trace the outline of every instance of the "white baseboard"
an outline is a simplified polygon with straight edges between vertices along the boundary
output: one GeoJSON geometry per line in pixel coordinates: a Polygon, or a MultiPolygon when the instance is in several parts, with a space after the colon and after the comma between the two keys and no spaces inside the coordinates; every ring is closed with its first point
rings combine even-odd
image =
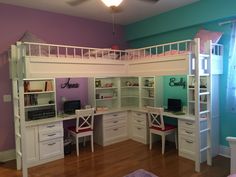
{"type": "Polygon", "coordinates": [[[10,149],[12,150],[2,151],[0,153],[0,162],[6,162],[7,161],[16,159],[15,149],[10,149]]]}
{"type": "Polygon", "coordinates": [[[226,146],[224,146],[220,145],[220,150],[219,155],[230,158],[230,147],[226,146]]]}

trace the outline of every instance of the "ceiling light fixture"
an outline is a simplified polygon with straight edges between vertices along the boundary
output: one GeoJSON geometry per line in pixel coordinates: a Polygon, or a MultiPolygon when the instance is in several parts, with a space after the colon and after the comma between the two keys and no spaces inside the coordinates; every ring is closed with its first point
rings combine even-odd
{"type": "Polygon", "coordinates": [[[122,2],[124,0],[100,0],[108,7],[115,7],[119,6],[122,2]]]}

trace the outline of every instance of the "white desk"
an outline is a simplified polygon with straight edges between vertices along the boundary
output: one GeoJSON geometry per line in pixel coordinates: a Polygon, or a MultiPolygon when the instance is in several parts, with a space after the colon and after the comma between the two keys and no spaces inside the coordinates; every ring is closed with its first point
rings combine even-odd
{"type": "MultiPolygon", "coordinates": [[[[138,108],[123,108],[99,112],[95,112],[94,135],[94,141],[99,144],[104,146],[128,139],[132,139],[140,142],[146,144],[149,142],[147,116],[146,117],[147,110],[138,108]]],[[[27,151],[28,162],[30,166],[33,166],[58,159],[64,157],[63,149],[63,121],[71,120],[77,117],[74,115],[65,115],[59,115],[56,117],[31,121],[27,121],[25,124],[26,128],[26,145],[29,151],[27,151]],[[58,124],[60,128],[48,130],[48,131],[41,132],[42,127],[58,127],[58,124]],[[49,136],[53,139],[48,140],[48,142],[40,140],[43,134],[45,136],[49,136]],[[47,150],[47,158],[39,154],[43,148],[47,150]],[[56,152],[58,153],[55,156],[52,154],[56,152]],[[58,136],[54,138],[50,135],[58,136]],[[58,146],[54,148],[52,145],[58,146]],[[58,132],[62,134],[58,134],[58,132]],[[50,151],[48,150],[53,149],[50,151]]],[[[164,116],[178,119],[178,127],[179,155],[190,159],[194,159],[194,147],[195,143],[194,134],[194,117],[187,115],[176,115],[172,113],[168,112],[164,112],[164,116]]]]}
{"type": "MultiPolygon", "coordinates": [[[[45,119],[34,120],[30,121],[26,121],[25,126],[26,124],[26,127],[38,125],[51,123],[60,121],[64,121],[74,119],[77,117],[74,115],[62,114],[64,115],[59,115],[56,117],[49,118],[45,119]]],[[[117,112],[126,111],[135,111],[140,112],[147,113],[147,110],[145,109],[137,108],[133,107],[129,107],[127,108],[111,109],[107,111],[103,111],[97,112],[94,114],[95,116],[108,114],[117,112]]],[[[169,117],[178,119],[182,120],[195,121],[195,119],[193,115],[186,115],[188,114],[182,115],[177,115],[170,112],[164,112],[164,114],[162,115],[169,117]]]]}

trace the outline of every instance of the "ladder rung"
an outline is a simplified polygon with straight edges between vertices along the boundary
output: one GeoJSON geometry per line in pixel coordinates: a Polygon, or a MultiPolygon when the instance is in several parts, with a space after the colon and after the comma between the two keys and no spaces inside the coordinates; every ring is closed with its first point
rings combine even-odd
{"type": "Polygon", "coordinates": [[[211,75],[209,73],[206,73],[198,75],[201,77],[206,77],[211,75]]]}
{"type": "Polygon", "coordinates": [[[200,54],[199,57],[202,58],[208,58],[209,56],[209,54],[200,54]]]}
{"type": "Polygon", "coordinates": [[[19,115],[15,115],[15,116],[16,119],[20,119],[20,116],[19,115]]]}
{"type": "Polygon", "coordinates": [[[202,114],[204,114],[211,112],[208,110],[203,111],[199,112],[200,116],[202,114]]]}
{"type": "Polygon", "coordinates": [[[207,146],[205,147],[201,149],[200,148],[200,152],[206,151],[206,150],[210,149],[210,146],[207,146]]]}
{"type": "Polygon", "coordinates": [[[19,100],[19,97],[14,97],[14,100],[19,100]]]}
{"type": "Polygon", "coordinates": [[[16,133],[16,137],[21,138],[21,135],[18,133],[16,133]]]}
{"type": "Polygon", "coordinates": [[[209,95],[211,93],[209,92],[202,92],[198,94],[201,96],[202,95],[209,95]]]}
{"type": "Polygon", "coordinates": [[[206,132],[210,130],[210,128],[207,128],[200,131],[200,133],[202,133],[206,132]]]}
{"type": "Polygon", "coordinates": [[[18,151],[17,152],[16,154],[21,157],[22,157],[22,153],[18,151]]]}

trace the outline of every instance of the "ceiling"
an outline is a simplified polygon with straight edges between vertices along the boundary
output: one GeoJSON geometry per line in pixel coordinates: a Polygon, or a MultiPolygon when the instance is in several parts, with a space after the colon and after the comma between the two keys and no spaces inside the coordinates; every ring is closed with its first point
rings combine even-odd
{"type": "MultiPolygon", "coordinates": [[[[35,9],[45,10],[46,11],[75,16],[107,22],[112,22],[112,15],[108,8],[99,0],[87,0],[83,3],[76,6],[72,6],[68,4],[68,1],[74,1],[72,0],[0,0],[0,3],[10,4],[13,5],[27,7],[35,9]]],[[[119,13],[115,13],[115,23],[123,25],[129,24],[143,19],[169,11],[173,9],[193,3],[199,0],[161,0],[157,3],[153,3],[143,0],[123,0],[122,4],[120,5],[123,10],[119,13]]]]}

